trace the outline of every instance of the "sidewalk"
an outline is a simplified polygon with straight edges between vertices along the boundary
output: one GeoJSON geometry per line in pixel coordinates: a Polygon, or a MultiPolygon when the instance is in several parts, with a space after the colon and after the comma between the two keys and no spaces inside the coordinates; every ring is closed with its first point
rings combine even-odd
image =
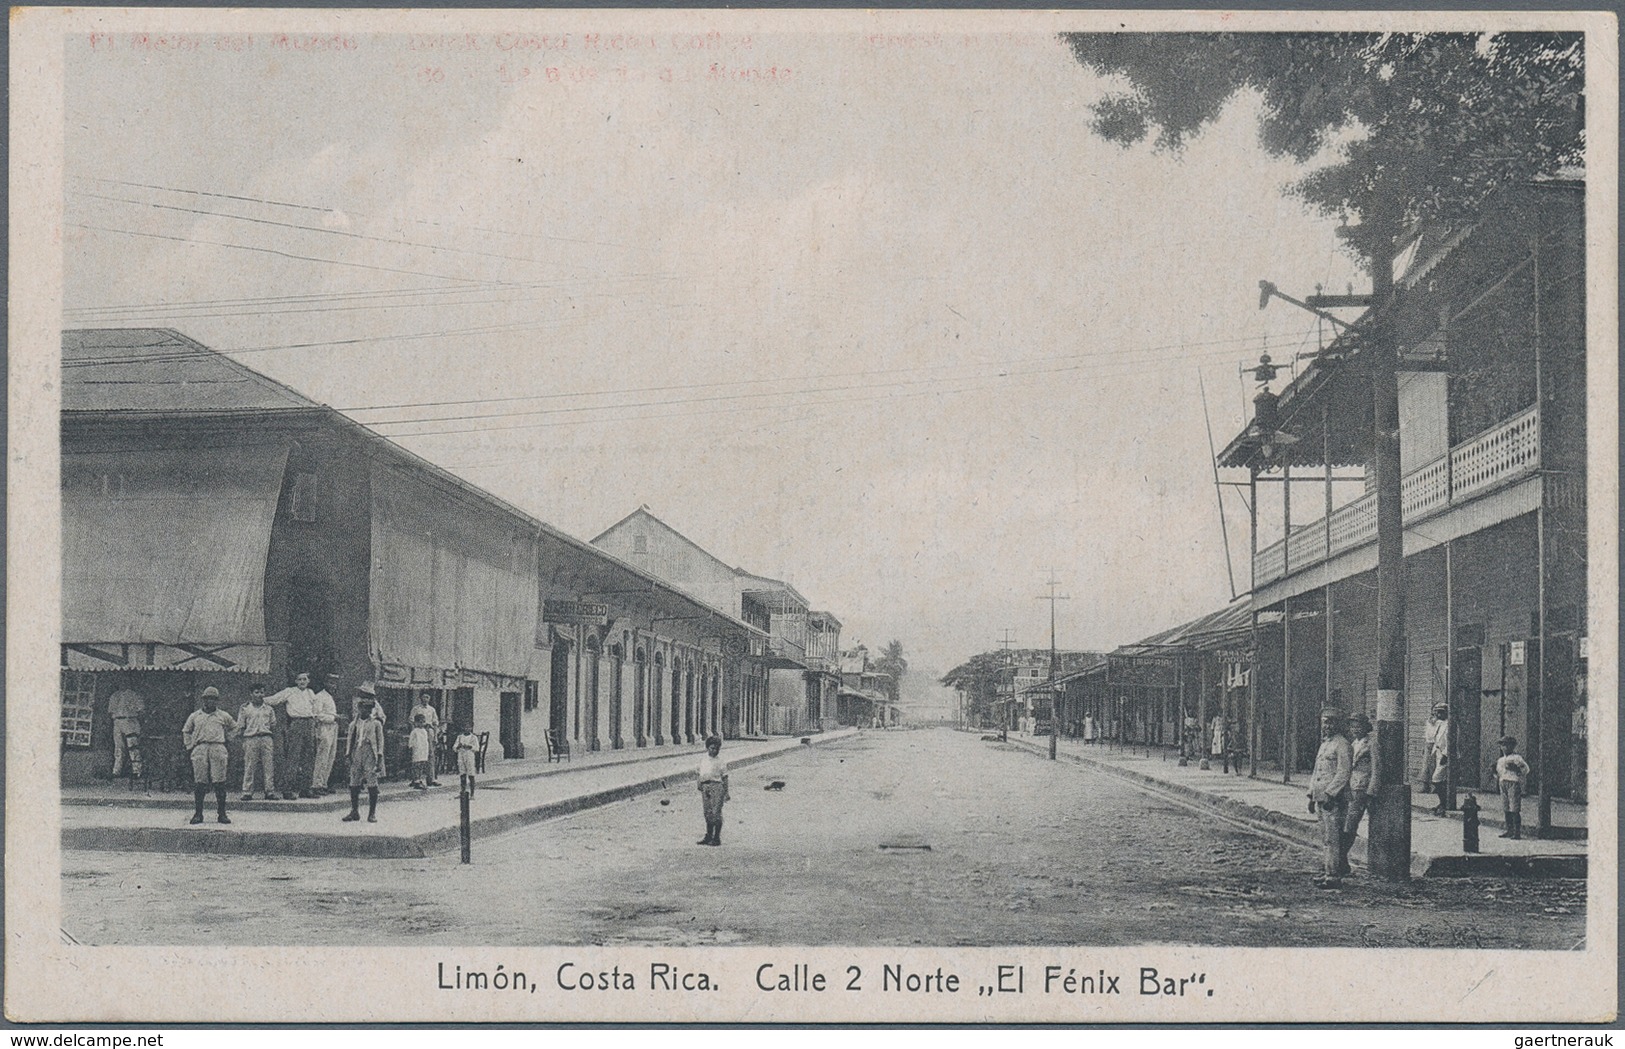
{"type": "MultiPolygon", "coordinates": [[[[394,858],[421,857],[459,847],[459,796],[456,786],[420,791],[399,783],[386,783],[379,792],[378,823],[345,823],[340,819],[349,809],[348,791],[317,800],[239,802],[235,790],[228,794],[229,826],[215,823],[213,795],[206,801],[206,823],[191,826],[192,794],[126,791],[121,784],[63,788],[61,845],[66,849],[394,858]]],[[[601,752],[558,764],[535,759],[500,762],[479,779],[472,805],[472,836],[484,837],[668,787],[694,778],[702,744],[647,750],[601,752]]],[[[735,769],[799,749],[802,737],[776,737],[768,740],[728,740],[723,755],[735,769]]],[[[844,729],[809,736],[812,746],[853,736],[856,730],[844,729]]]]}
{"type": "MultiPolygon", "coordinates": [[[[1222,772],[1220,765],[1203,771],[1196,760],[1181,768],[1176,754],[1130,749],[1123,750],[1064,738],[1057,741],[1058,758],[1126,779],[1260,830],[1318,849],[1321,843],[1318,820],[1306,811],[1306,783],[1283,783],[1222,772]]],[[[1586,877],[1587,842],[1582,839],[1499,839],[1500,817],[1499,798],[1479,791],[1481,805],[1480,853],[1468,854],[1463,849],[1460,813],[1437,817],[1430,813],[1436,801],[1429,795],[1413,801],[1412,836],[1412,876],[1453,876],[1505,874],[1556,877],[1586,877]]],[[[1584,828],[1586,806],[1553,803],[1553,825],[1584,828]]],[[[1049,738],[1010,735],[1007,742],[1047,756],[1049,738]]],[[[1351,862],[1365,864],[1367,823],[1361,823],[1361,835],[1351,851],[1351,862]]],[[[1525,824],[1531,822],[1530,798],[1524,801],[1525,824]]]]}

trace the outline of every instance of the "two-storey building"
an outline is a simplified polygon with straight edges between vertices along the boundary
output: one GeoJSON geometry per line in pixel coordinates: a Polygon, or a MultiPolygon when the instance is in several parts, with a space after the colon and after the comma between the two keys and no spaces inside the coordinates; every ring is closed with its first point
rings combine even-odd
{"type": "MultiPolygon", "coordinates": [[[[1515,735],[1534,769],[1534,783],[1557,794],[1582,792],[1587,644],[1586,371],[1584,185],[1573,181],[1548,181],[1505,189],[1469,229],[1423,231],[1405,254],[1382,330],[1398,342],[1404,574],[1406,752],[1409,775],[1420,777],[1425,763],[1424,730],[1434,704],[1447,704],[1454,740],[1456,785],[1491,788],[1497,739],[1515,735]]],[[[1325,705],[1374,714],[1377,672],[1375,495],[1372,489],[1372,350],[1358,324],[1329,345],[1278,394],[1260,393],[1253,421],[1219,454],[1220,465],[1247,470],[1253,493],[1252,609],[1256,625],[1250,718],[1260,757],[1289,778],[1308,772],[1316,750],[1318,710],[1325,705]]]]}

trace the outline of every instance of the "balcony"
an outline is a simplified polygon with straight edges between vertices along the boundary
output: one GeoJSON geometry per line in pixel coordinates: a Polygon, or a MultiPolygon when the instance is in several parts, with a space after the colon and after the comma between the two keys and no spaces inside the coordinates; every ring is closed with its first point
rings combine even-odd
{"type": "MultiPolygon", "coordinates": [[[[1446,455],[1406,475],[1401,482],[1402,517],[1405,524],[1415,523],[1536,472],[1540,466],[1539,425],[1536,410],[1531,407],[1452,449],[1446,455]]],[[[1376,499],[1369,493],[1331,513],[1329,524],[1325,518],[1294,528],[1287,538],[1258,551],[1254,559],[1254,589],[1376,540],[1376,499]]]]}

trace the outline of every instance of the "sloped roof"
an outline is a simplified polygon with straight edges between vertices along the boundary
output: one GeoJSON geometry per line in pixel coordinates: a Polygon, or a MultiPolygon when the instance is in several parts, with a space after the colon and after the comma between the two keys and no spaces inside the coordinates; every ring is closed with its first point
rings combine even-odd
{"type": "Polygon", "coordinates": [[[321,408],[318,404],[287,387],[171,329],[134,328],[63,331],[62,339],[62,411],[150,411],[170,413],[206,413],[321,408]]]}
{"type": "Polygon", "coordinates": [[[387,452],[397,464],[432,477],[485,506],[524,521],[544,535],[595,560],[603,569],[631,576],[647,584],[651,592],[663,592],[754,636],[766,636],[764,631],[702,601],[687,592],[541,520],[330,407],[325,406],[171,329],[94,329],[63,332],[63,412],[148,412],[176,416],[241,411],[252,414],[280,410],[311,410],[387,452]]]}

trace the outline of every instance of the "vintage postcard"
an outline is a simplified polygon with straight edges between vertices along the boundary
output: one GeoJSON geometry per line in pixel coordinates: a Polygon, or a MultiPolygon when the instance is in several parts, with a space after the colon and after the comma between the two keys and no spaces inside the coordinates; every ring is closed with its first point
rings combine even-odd
{"type": "Polygon", "coordinates": [[[919,1023],[1609,1022],[1617,1003],[1617,24],[1607,13],[191,10],[14,8],[12,14],[5,1014],[14,1021],[919,1023]]]}

